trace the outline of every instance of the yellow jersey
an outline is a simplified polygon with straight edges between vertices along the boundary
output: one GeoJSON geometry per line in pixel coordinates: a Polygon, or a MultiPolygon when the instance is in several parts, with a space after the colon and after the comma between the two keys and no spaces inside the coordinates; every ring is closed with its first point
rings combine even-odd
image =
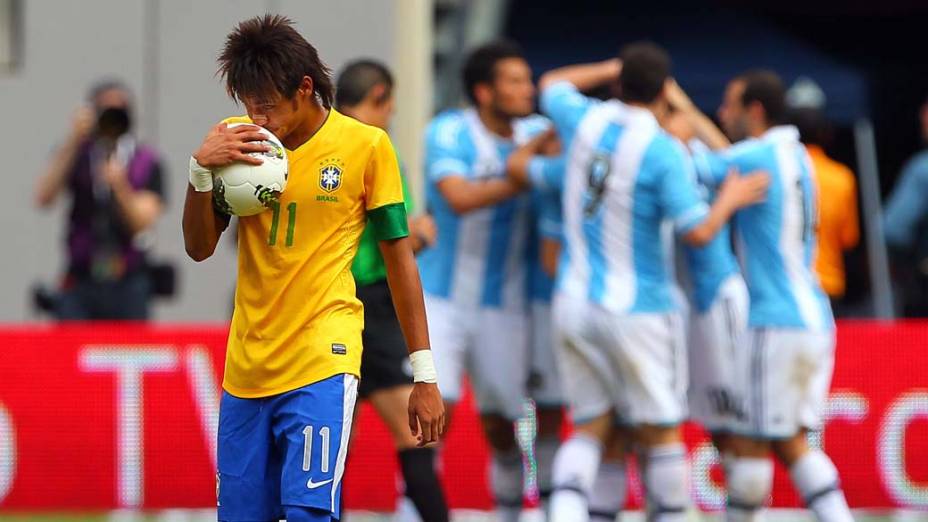
{"type": "MultiPolygon", "coordinates": [[[[238,275],[233,316],[228,339],[223,388],[232,395],[245,398],[263,397],[283,393],[345,372],[359,377],[362,345],[363,313],[350,269],[368,218],[378,239],[393,239],[408,235],[402,185],[395,153],[386,132],[342,115],[333,109],[317,133],[295,150],[288,150],[289,178],[278,203],[263,213],[238,219],[238,275]]],[[[247,117],[226,118],[225,123],[251,123],[247,117]]]]}

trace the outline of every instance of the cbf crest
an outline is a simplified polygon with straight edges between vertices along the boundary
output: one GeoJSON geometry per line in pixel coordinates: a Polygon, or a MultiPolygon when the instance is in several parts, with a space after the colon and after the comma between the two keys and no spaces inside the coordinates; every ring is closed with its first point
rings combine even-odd
{"type": "Polygon", "coordinates": [[[344,165],[342,161],[338,159],[327,159],[320,162],[319,179],[319,185],[321,189],[327,193],[332,193],[339,189],[342,183],[342,177],[344,170],[344,165]]]}

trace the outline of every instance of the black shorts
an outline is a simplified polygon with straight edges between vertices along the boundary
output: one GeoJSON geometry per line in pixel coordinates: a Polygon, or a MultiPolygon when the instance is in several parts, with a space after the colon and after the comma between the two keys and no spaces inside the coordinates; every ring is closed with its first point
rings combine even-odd
{"type": "Polygon", "coordinates": [[[404,385],[412,384],[412,371],[408,356],[407,346],[395,312],[390,291],[386,280],[368,285],[358,286],[356,294],[363,304],[365,325],[362,335],[363,353],[362,351],[361,376],[358,391],[360,397],[365,398],[379,390],[404,385]]]}

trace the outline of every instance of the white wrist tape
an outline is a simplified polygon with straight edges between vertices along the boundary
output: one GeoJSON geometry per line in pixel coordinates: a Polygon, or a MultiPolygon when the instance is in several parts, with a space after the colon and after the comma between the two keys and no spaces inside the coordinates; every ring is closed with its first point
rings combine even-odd
{"type": "Polygon", "coordinates": [[[199,165],[195,158],[191,156],[189,164],[189,179],[190,183],[197,192],[211,192],[213,189],[213,179],[211,171],[199,165]]]}
{"type": "Polygon", "coordinates": [[[415,351],[410,354],[410,360],[413,372],[413,381],[417,383],[419,382],[437,384],[437,374],[431,350],[424,349],[415,351]]]}

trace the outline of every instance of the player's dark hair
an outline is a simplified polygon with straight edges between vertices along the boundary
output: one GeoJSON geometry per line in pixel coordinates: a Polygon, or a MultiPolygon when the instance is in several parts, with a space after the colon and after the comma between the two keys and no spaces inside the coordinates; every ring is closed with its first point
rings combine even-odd
{"type": "Polygon", "coordinates": [[[823,113],[819,109],[807,107],[791,109],[788,120],[792,124],[796,126],[800,134],[800,140],[803,144],[824,147],[828,141],[829,129],[828,123],[823,113]]]}
{"type": "Polygon", "coordinates": [[[772,126],[784,123],[787,115],[786,96],[786,89],[780,77],[775,73],[769,70],[758,69],[749,71],[739,76],[745,87],[742,96],[742,104],[746,107],[756,101],[764,108],[768,126],[772,126]]]}
{"type": "Polygon", "coordinates": [[[361,59],[349,63],[338,75],[336,82],[335,103],[337,108],[356,106],[365,99],[373,88],[379,85],[385,86],[384,92],[376,102],[380,104],[388,100],[392,94],[394,80],[388,68],[380,62],[368,59],[361,59]]]}
{"type": "Polygon", "coordinates": [[[505,40],[499,40],[481,46],[473,50],[468,56],[465,62],[462,73],[465,91],[468,97],[472,103],[477,104],[474,88],[480,84],[490,84],[494,81],[496,73],[496,64],[505,59],[515,58],[524,59],[524,55],[520,46],[513,42],[505,40]]]}
{"type": "Polygon", "coordinates": [[[280,15],[267,14],[241,22],[228,36],[223,49],[218,59],[220,76],[225,78],[227,91],[231,97],[240,101],[249,96],[268,97],[276,92],[287,99],[292,99],[305,75],[312,79],[315,94],[324,107],[330,108],[333,100],[333,88],[328,67],[320,60],[317,50],[297,32],[291,19],[280,15]]]}
{"type": "Polygon", "coordinates": [[[650,104],[662,93],[666,80],[670,77],[672,63],[669,55],[663,48],[651,42],[643,41],[626,45],[620,52],[619,56],[622,61],[622,69],[618,79],[620,92],[620,99],[628,103],[637,103],[650,104]]]}

